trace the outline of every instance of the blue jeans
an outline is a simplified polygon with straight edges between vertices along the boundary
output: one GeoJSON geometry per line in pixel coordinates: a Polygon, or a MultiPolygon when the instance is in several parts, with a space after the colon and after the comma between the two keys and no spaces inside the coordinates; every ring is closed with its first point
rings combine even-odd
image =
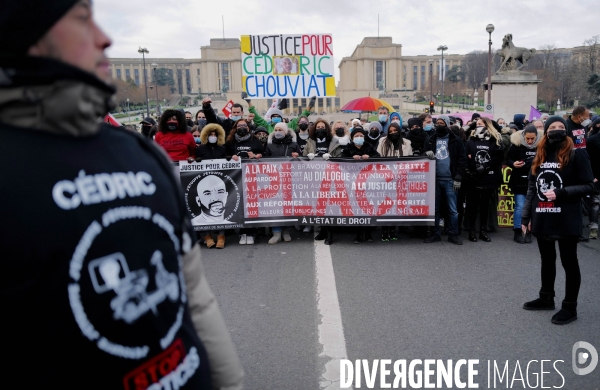
{"type": "Polygon", "coordinates": [[[280,226],[274,226],[272,227],[271,228],[273,233],[281,233],[282,231],[282,227],[280,226]]]}
{"type": "Polygon", "coordinates": [[[521,229],[522,214],[523,208],[525,202],[526,196],[525,194],[514,194],[515,205],[513,214],[514,224],[514,229],[521,229]]]}
{"type": "Polygon", "coordinates": [[[434,234],[440,235],[439,223],[440,217],[439,211],[442,200],[446,201],[450,221],[446,221],[447,225],[449,222],[448,234],[451,236],[458,235],[458,223],[457,200],[457,193],[453,189],[453,179],[436,179],[435,206],[435,221],[434,234]]]}

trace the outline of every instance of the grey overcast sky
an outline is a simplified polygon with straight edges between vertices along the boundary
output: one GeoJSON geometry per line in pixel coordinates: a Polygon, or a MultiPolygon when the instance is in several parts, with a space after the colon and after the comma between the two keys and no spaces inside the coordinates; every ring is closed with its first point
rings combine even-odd
{"type": "Polygon", "coordinates": [[[391,36],[394,43],[402,44],[402,55],[437,54],[436,48],[443,44],[448,46],[450,54],[465,54],[473,50],[487,50],[488,38],[485,28],[488,23],[494,24],[495,28],[492,38],[494,48],[500,48],[503,35],[512,32],[515,45],[535,49],[545,44],[554,44],[559,48],[581,46],[584,40],[600,33],[598,21],[600,10],[597,0],[505,0],[501,1],[401,0],[360,1],[356,0],[310,0],[290,1],[228,0],[224,1],[190,0],[94,0],[96,20],[114,42],[108,51],[109,57],[120,58],[140,57],[137,52],[139,45],[148,48],[150,57],[200,58],[200,47],[208,45],[211,38],[221,38],[223,34],[222,16],[224,17],[225,37],[236,38],[248,34],[332,33],[336,69],[342,57],[349,56],[365,36],[378,36],[378,15],[380,36],[391,36]]]}

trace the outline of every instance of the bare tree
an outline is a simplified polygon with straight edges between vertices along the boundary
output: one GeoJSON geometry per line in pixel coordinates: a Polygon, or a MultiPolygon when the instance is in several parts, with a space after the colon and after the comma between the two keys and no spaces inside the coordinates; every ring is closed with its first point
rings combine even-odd
{"type": "Polygon", "coordinates": [[[599,59],[600,55],[600,35],[596,35],[591,38],[584,41],[583,43],[585,48],[584,51],[584,55],[585,63],[589,70],[590,74],[596,73],[599,59]]]}

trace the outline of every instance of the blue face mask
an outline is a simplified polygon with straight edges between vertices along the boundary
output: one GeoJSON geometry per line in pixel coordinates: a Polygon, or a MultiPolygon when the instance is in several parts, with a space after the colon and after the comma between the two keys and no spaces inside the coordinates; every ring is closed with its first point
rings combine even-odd
{"type": "Polygon", "coordinates": [[[364,138],[362,137],[355,138],[357,137],[355,137],[353,141],[354,144],[358,146],[362,146],[364,143],[364,138]]]}
{"type": "Polygon", "coordinates": [[[242,116],[231,116],[231,120],[235,121],[234,122],[240,119],[242,119],[242,116]]]}
{"type": "Polygon", "coordinates": [[[201,141],[200,137],[194,137],[195,141],[196,144],[200,144],[201,142],[201,141]]]}
{"type": "Polygon", "coordinates": [[[431,131],[433,128],[433,124],[428,124],[424,126],[424,130],[427,131],[431,131]]]}
{"type": "Polygon", "coordinates": [[[279,117],[272,117],[271,119],[273,124],[274,122],[275,124],[280,123],[282,119],[279,117]]]}
{"type": "Polygon", "coordinates": [[[387,122],[387,115],[379,115],[379,122],[383,122],[381,123],[387,122]]]}

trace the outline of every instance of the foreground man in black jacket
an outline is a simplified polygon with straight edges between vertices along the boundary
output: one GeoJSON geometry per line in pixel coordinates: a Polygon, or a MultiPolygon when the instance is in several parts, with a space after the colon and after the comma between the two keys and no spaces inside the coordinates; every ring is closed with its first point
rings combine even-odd
{"type": "Polygon", "coordinates": [[[102,117],[110,110],[115,91],[110,85],[110,66],[103,52],[111,43],[93,20],[90,0],[32,0],[0,1],[0,36],[7,37],[0,50],[0,178],[2,224],[0,228],[0,295],[5,320],[1,326],[6,337],[3,346],[12,355],[2,368],[16,380],[14,388],[40,388],[55,382],[65,389],[170,388],[188,389],[241,388],[243,372],[216,302],[203,274],[198,246],[192,243],[193,231],[171,166],[165,155],[141,135],[100,124],[102,117]]]}

